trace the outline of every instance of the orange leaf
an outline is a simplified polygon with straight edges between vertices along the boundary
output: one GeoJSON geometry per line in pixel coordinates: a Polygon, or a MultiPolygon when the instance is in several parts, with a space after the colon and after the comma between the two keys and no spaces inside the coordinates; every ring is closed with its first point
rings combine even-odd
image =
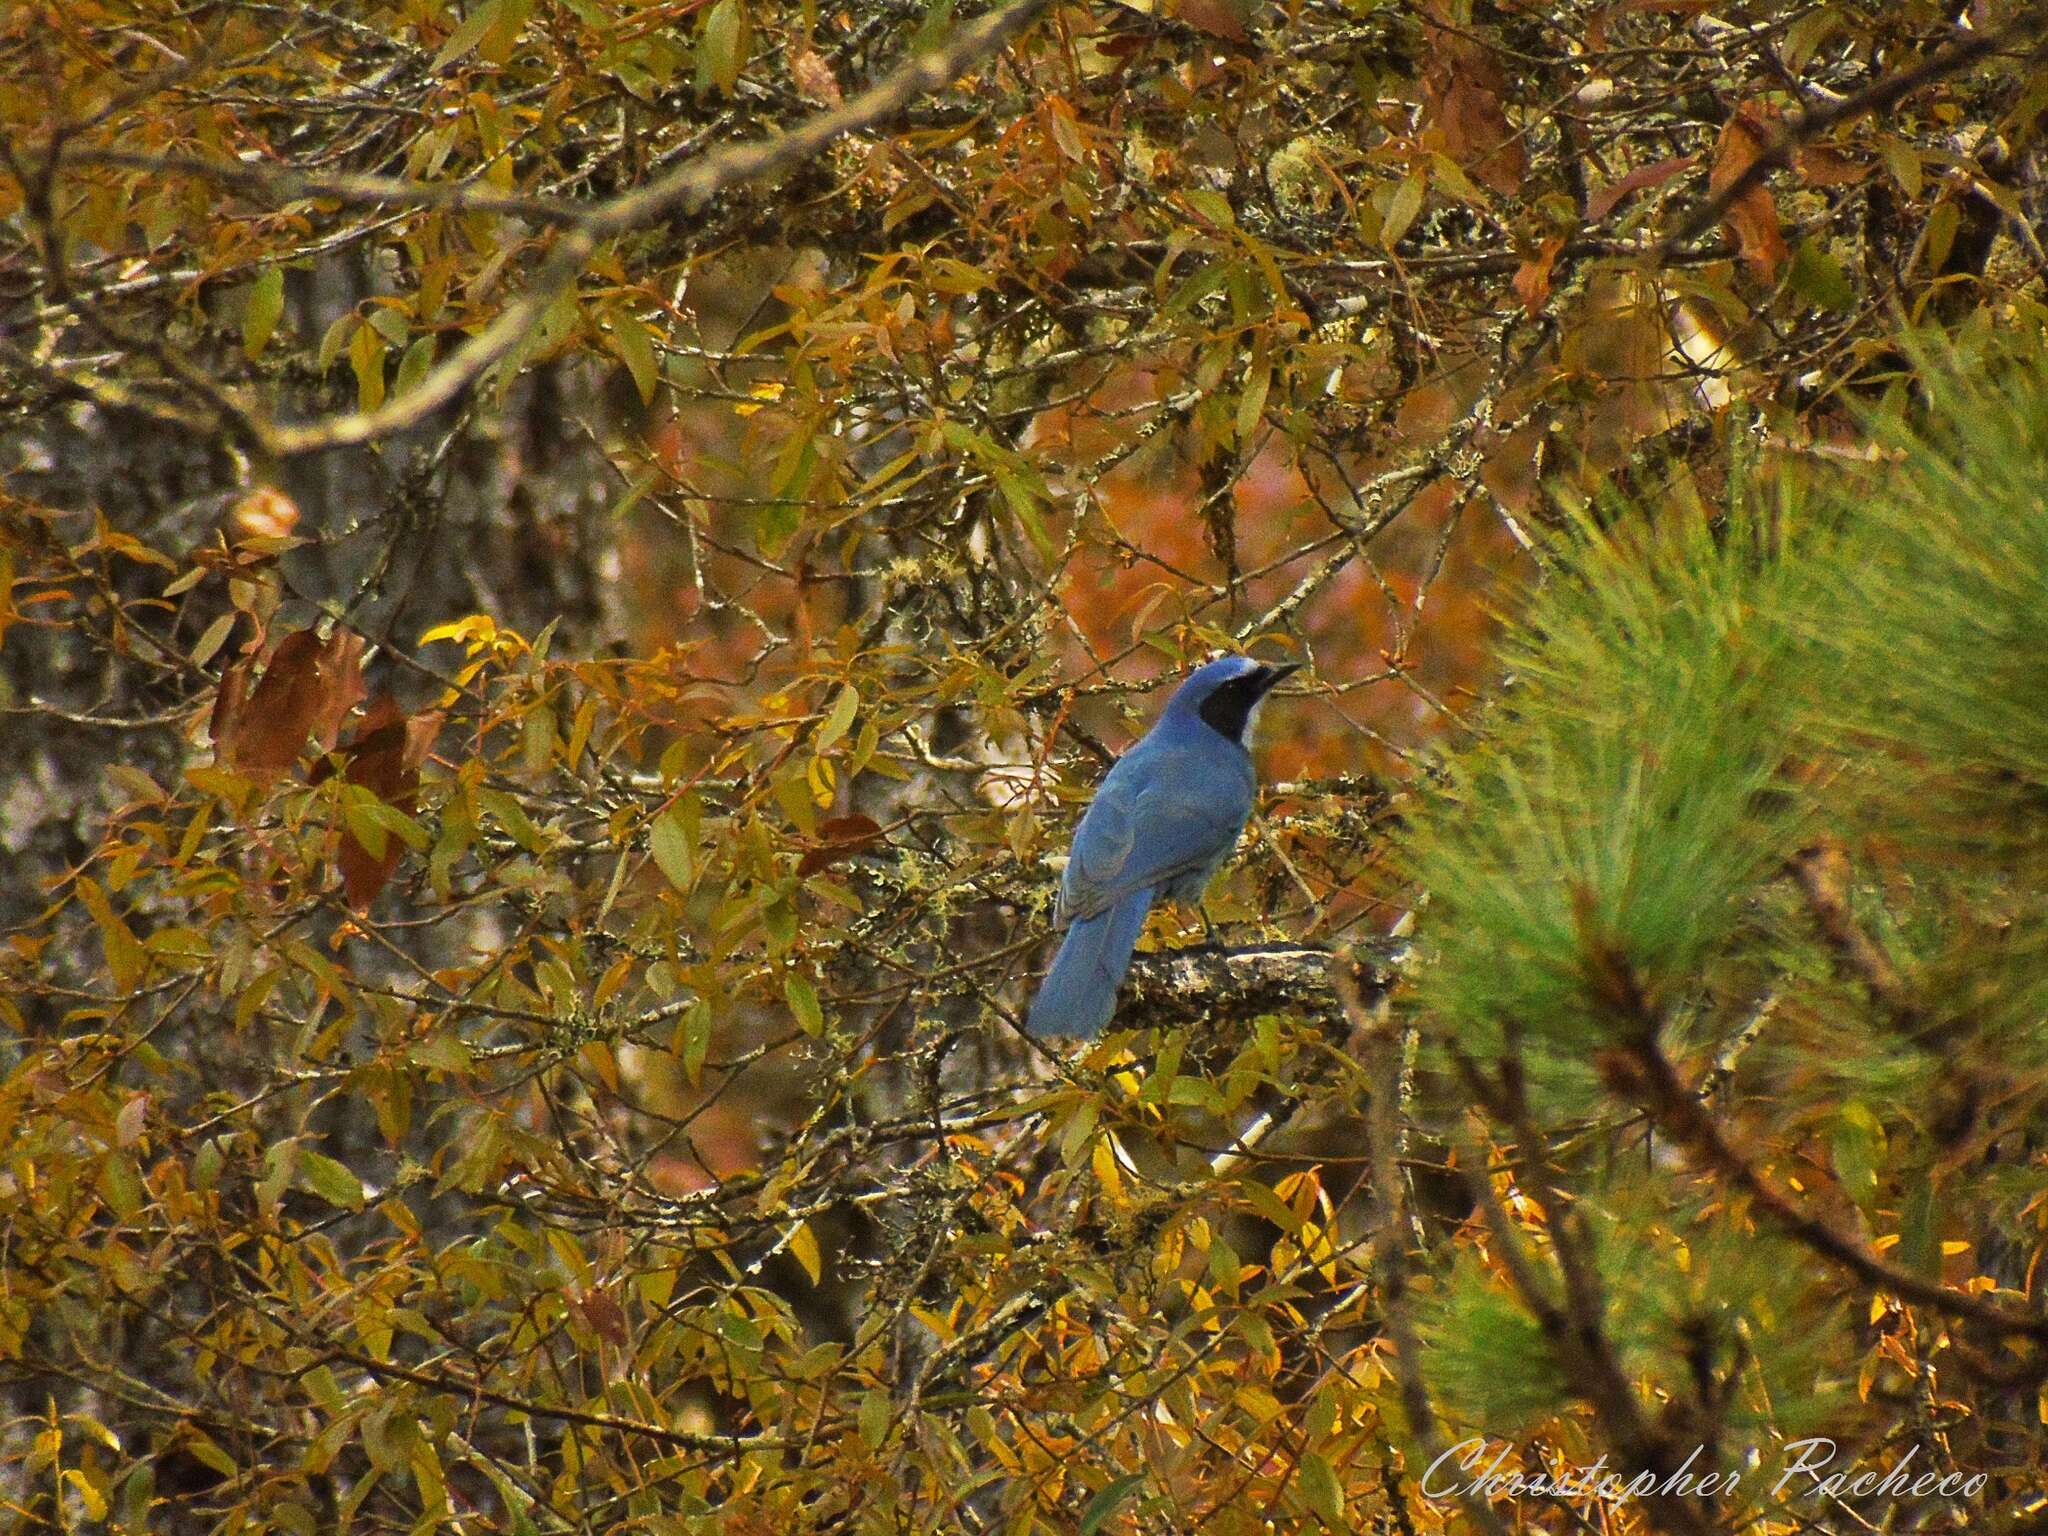
{"type": "Polygon", "coordinates": [[[1550,293],[1551,275],[1555,260],[1565,243],[1564,236],[1555,235],[1545,239],[1535,255],[1525,260],[1514,274],[1512,281],[1513,290],[1532,316],[1540,310],[1550,293]]]}

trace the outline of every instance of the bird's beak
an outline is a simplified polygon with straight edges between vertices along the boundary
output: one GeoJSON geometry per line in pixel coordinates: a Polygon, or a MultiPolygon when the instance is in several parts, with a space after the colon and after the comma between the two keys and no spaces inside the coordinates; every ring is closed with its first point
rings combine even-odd
{"type": "Polygon", "coordinates": [[[1260,695],[1268,693],[1287,677],[1302,669],[1303,663],[1284,663],[1280,664],[1261,664],[1257,675],[1260,695]]]}

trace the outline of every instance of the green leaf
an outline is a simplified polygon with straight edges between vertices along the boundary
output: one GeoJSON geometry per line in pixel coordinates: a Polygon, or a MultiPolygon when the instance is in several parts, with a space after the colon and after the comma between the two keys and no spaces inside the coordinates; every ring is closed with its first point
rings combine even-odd
{"type": "Polygon", "coordinates": [[[349,1168],[335,1159],[301,1146],[297,1161],[297,1175],[302,1186],[331,1205],[348,1210],[362,1210],[365,1200],[365,1192],[359,1179],[349,1168]]]}
{"type": "Polygon", "coordinates": [[[610,344],[630,373],[643,403],[651,403],[659,381],[658,365],[647,328],[638,317],[622,308],[611,315],[608,336],[610,344]]]}
{"type": "Polygon", "coordinates": [[[1049,563],[1057,558],[1057,548],[1038,511],[1037,500],[1028,481],[1017,471],[1006,465],[998,465],[993,470],[994,477],[1005,499],[1036,551],[1049,563]]]}
{"type": "Polygon", "coordinates": [[[1235,212],[1227,198],[1215,189],[1198,187],[1189,189],[1184,195],[1190,207],[1207,221],[1221,228],[1234,228],[1236,224],[1235,212]]]}
{"type": "Polygon", "coordinates": [[[933,0],[926,10],[908,45],[908,51],[913,54],[929,51],[943,44],[952,30],[955,7],[954,0],[933,0]]]}
{"type": "Polygon", "coordinates": [[[709,1003],[701,998],[693,1002],[678,1025],[673,1049],[681,1059],[688,1082],[693,1088],[699,1084],[711,1037],[712,1013],[709,1003]]]}
{"type": "Polygon", "coordinates": [[[123,1221],[130,1220],[140,1212],[148,1193],[133,1159],[126,1152],[114,1151],[105,1155],[100,1168],[99,1190],[115,1216],[123,1221]]]}
{"type": "Polygon", "coordinates": [[[324,375],[333,365],[352,336],[354,330],[359,323],[359,317],[352,312],[337,317],[330,325],[324,334],[317,353],[316,365],[319,372],[324,375]]]}
{"type": "Polygon", "coordinates": [[[1933,1183],[1929,1174],[1923,1170],[1916,1174],[1908,1191],[1901,1217],[1901,1240],[1898,1251],[1899,1262],[1906,1271],[1931,1279],[1938,1276],[1940,1267],[1939,1225],[1933,1183]]]}
{"type": "Polygon", "coordinates": [[[401,357],[393,385],[393,392],[401,396],[414,388],[430,369],[434,359],[435,345],[432,335],[422,335],[413,339],[401,357]]]}
{"type": "Polygon", "coordinates": [[[805,1034],[816,1037],[823,1033],[824,1021],[821,1006],[813,983],[800,972],[791,971],[785,979],[785,994],[793,1015],[805,1034]]]}
{"type": "Polygon", "coordinates": [[[1937,205],[1928,219],[1923,238],[1923,269],[1930,273],[1940,272],[1947,262],[1960,221],[1960,212],[1955,200],[1946,199],[1937,205]]]}
{"type": "Polygon", "coordinates": [[[823,753],[845,736],[855,720],[860,700],[859,692],[849,684],[841,689],[828,716],[821,727],[815,746],[816,752],[823,753]]]}
{"type": "Polygon", "coordinates": [[[273,335],[284,309],[284,272],[281,266],[273,265],[266,268],[253,285],[245,306],[243,318],[243,344],[246,357],[252,361],[259,357],[273,335]]]}
{"type": "Polygon", "coordinates": [[[436,74],[474,49],[496,22],[501,9],[502,0],[487,0],[468,15],[448,38],[430,66],[430,72],[436,74]]]}
{"type": "Polygon", "coordinates": [[[547,851],[548,839],[531,820],[516,800],[501,791],[481,789],[477,795],[477,806],[486,812],[526,851],[538,854],[547,851]]]}
{"type": "Polygon", "coordinates": [[[1853,310],[1856,302],[1855,293],[1841,266],[1831,254],[1810,236],[1801,242],[1795,253],[1789,276],[1793,290],[1820,307],[1839,313],[1853,310]]]}
{"type": "Polygon", "coordinates": [[[1244,390],[1239,399],[1235,422],[1238,444],[1242,450],[1249,451],[1268,396],[1271,378],[1271,370],[1262,359],[1255,362],[1250,369],[1244,390]]]}
{"type": "Polygon", "coordinates": [[[1407,231],[1421,210],[1425,191],[1424,179],[1420,171],[1411,171],[1396,188],[1389,202],[1379,238],[1383,247],[1391,251],[1407,231]]]}
{"type": "Polygon", "coordinates": [[[746,41],[746,19],[739,0],[719,0],[705,20],[698,48],[698,87],[703,90],[715,85],[723,94],[731,95],[735,89],[744,58],[746,41]]]}
{"type": "Polygon", "coordinates": [[[1312,1511],[1330,1527],[1344,1529],[1344,1497],[1329,1461],[1320,1454],[1309,1452],[1302,1456],[1299,1468],[1299,1479],[1303,1497],[1312,1511]]]}
{"type": "Polygon", "coordinates": [[[1886,1136],[1882,1125],[1868,1106],[1857,1100],[1843,1105],[1837,1114],[1831,1137],[1832,1162],[1837,1176],[1853,1199],[1866,1209],[1878,1190],[1878,1170],[1885,1156],[1886,1136]]]}
{"type": "Polygon", "coordinates": [[[864,1443],[871,1449],[879,1449],[886,1440],[892,1411],[892,1405],[888,1394],[880,1390],[870,1390],[863,1397],[857,1412],[858,1429],[864,1443]]]}
{"type": "Polygon", "coordinates": [[[676,890],[687,892],[693,883],[695,850],[694,839],[679,808],[672,806],[653,822],[649,836],[652,854],[658,867],[676,890]]]}
{"type": "Polygon", "coordinates": [[[1094,1536],[1103,1524],[1132,1493],[1144,1483],[1145,1475],[1141,1471],[1119,1477],[1097,1492],[1083,1508],[1078,1527],[1078,1536],[1094,1536]]]}

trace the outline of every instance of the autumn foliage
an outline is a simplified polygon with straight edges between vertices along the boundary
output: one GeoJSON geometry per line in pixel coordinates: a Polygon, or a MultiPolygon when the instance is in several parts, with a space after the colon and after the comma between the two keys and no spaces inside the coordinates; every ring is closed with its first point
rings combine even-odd
{"type": "Polygon", "coordinates": [[[759,0],[347,0],[320,8],[66,0],[0,12],[0,1510],[16,1530],[998,1532],[2018,1530],[2042,1519],[2044,1156],[2043,479],[2046,13],[2038,6],[1135,0],[828,6],[759,0]],[[1308,663],[1267,711],[1259,813],[1203,910],[1158,913],[1108,1038],[1049,1050],[1019,1033],[1078,808],[1184,668],[1225,647],[1308,663]],[[1442,1490],[1475,1438],[1515,1468],[1740,1469],[1740,1493],[1598,1502],[1442,1490]],[[1976,1491],[1914,1499],[1769,1491],[1805,1435],[1881,1472],[1907,1450],[1976,1491]]]}

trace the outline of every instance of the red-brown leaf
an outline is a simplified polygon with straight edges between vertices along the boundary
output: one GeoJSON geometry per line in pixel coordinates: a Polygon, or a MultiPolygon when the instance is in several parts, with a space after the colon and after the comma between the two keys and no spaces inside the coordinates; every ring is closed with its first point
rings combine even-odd
{"type": "Polygon", "coordinates": [[[1507,80],[1494,54],[1473,36],[1429,21],[1425,24],[1431,59],[1421,79],[1426,127],[1448,157],[1494,192],[1510,197],[1519,191],[1528,160],[1519,137],[1507,119],[1501,102],[1507,91],[1507,80]]]}
{"type": "MultiPolygon", "coordinates": [[[[1791,254],[1782,234],[1775,201],[1764,184],[1751,186],[1730,206],[1724,222],[1744,259],[1761,282],[1773,282],[1778,266],[1791,254]]],[[[1718,140],[1709,180],[1709,190],[1717,194],[1735,183],[1759,157],[1774,138],[1766,108],[1747,103],[1730,116],[1718,140]]]]}
{"type": "Polygon", "coordinates": [[[1634,192],[1657,187],[1697,163],[1696,154],[1670,158],[1637,168],[1610,184],[1597,189],[1587,195],[1587,214],[1589,219],[1596,222],[1606,218],[1619,203],[1634,192]]]}
{"type": "MultiPolygon", "coordinates": [[[[408,717],[388,694],[380,694],[370,705],[351,740],[341,748],[346,782],[366,787],[391,806],[409,813],[416,806],[419,773],[445,716],[439,710],[408,717]]],[[[359,911],[366,910],[395,870],[402,847],[397,838],[387,838],[382,855],[372,854],[345,825],[336,855],[347,901],[359,911]]]]}
{"type": "Polygon", "coordinates": [[[333,746],[345,718],[364,695],[360,660],[366,643],[360,635],[340,627],[323,642],[311,629],[288,634],[278,643],[253,691],[248,689],[249,660],[237,662],[225,671],[213,714],[212,729],[217,755],[229,766],[262,783],[272,783],[295,765],[311,736],[324,752],[333,746]]]}
{"type": "Polygon", "coordinates": [[[1258,8],[1259,0],[1174,0],[1165,12],[1181,22],[1217,38],[1240,44],[1249,40],[1246,22],[1250,13],[1258,8]]]}
{"type": "Polygon", "coordinates": [[[323,752],[331,750],[349,713],[366,697],[361,661],[367,643],[362,636],[354,631],[338,627],[323,645],[318,659],[319,679],[319,707],[310,732],[323,752]]]}
{"type": "Polygon", "coordinates": [[[228,758],[227,743],[237,736],[247,703],[254,658],[246,655],[224,668],[210,719],[209,731],[218,756],[225,762],[228,758]]]}
{"type": "Polygon", "coordinates": [[[239,709],[230,711],[227,734],[216,741],[217,749],[231,767],[265,784],[276,780],[294,765],[321,710],[319,659],[322,647],[318,634],[308,630],[288,634],[278,643],[253,690],[239,709]]]}
{"type": "Polygon", "coordinates": [[[592,1289],[582,1293],[575,1302],[586,1323],[604,1340],[623,1349],[630,1341],[627,1316],[617,1300],[606,1290],[592,1289]]]}

